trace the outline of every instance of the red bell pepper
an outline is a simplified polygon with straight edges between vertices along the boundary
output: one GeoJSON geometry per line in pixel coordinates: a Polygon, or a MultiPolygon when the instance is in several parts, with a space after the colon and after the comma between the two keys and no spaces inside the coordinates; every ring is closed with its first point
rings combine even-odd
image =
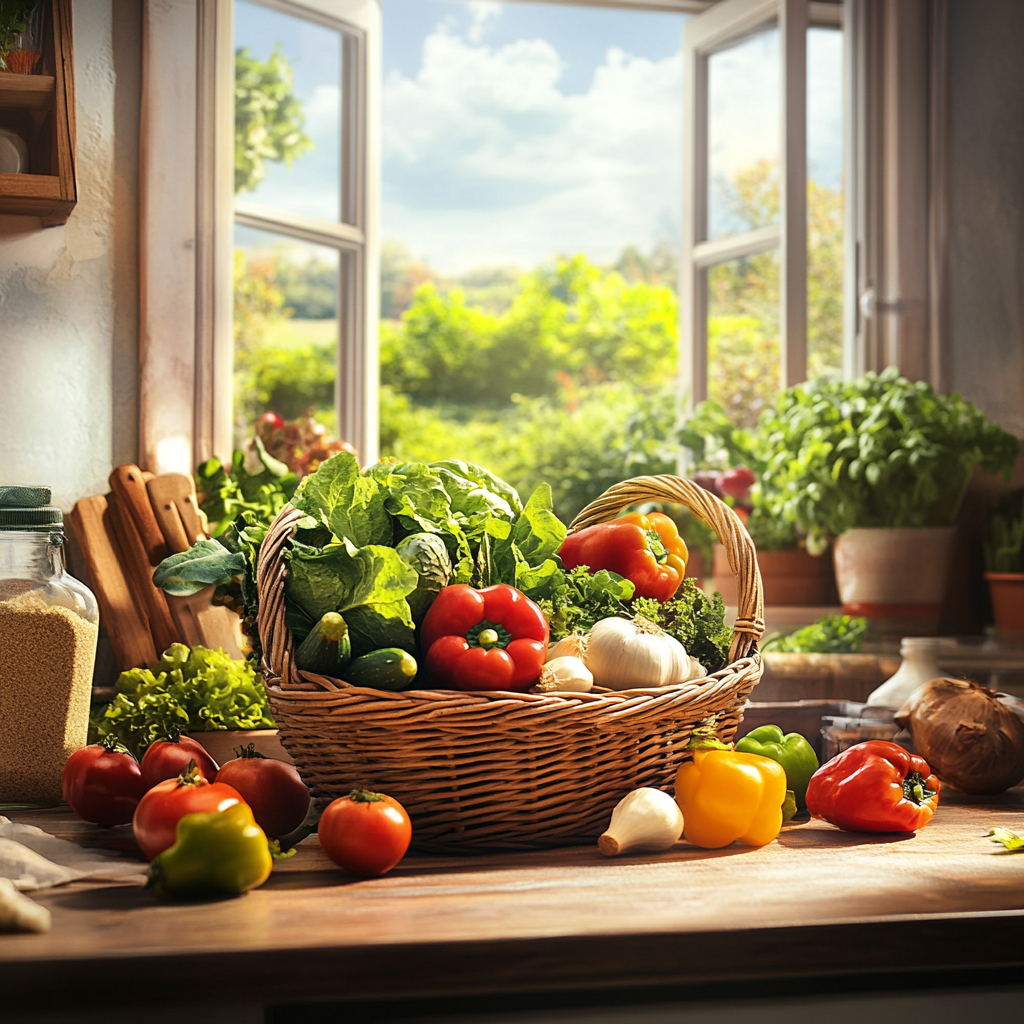
{"type": "Polygon", "coordinates": [[[440,686],[462,690],[501,690],[523,692],[538,681],[546,658],[549,633],[547,620],[539,607],[514,587],[501,584],[478,590],[460,584],[443,588],[430,607],[421,626],[420,647],[425,653],[425,665],[428,675],[440,686]]]}
{"type": "Polygon", "coordinates": [[[941,785],[924,759],[891,742],[872,740],[848,748],[821,767],[811,778],[806,792],[806,806],[811,815],[826,820],[844,830],[862,832],[911,832],[923,827],[931,820],[937,808],[941,785]]]}
{"type": "Polygon", "coordinates": [[[634,583],[635,596],[667,601],[674,595],[684,577],[688,550],[674,522],[665,514],[654,512],[647,515],[631,513],[610,522],[588,527],[566,537],[560,550],[563,565],[570,570],[582,565],[594,572],[601,570],[612,571],[634,583]]]}

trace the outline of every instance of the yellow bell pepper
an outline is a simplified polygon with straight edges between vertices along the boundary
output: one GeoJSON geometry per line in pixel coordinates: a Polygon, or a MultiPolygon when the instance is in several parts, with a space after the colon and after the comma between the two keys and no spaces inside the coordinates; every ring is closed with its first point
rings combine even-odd
{"type": "Polygon", "coordinates": [[[753,846],[763,846],[775,839],[781,828],[783,817],[782,807],[787,793],[786,772],[779,763],[764,756],[736,751],[718,741],[712,727],[694,730],[690,745],[694,759],[682,765],[677,772],[675,797],[684,817],[684,836],[690,842],[703,848],[716,849],[738,840],[753,846]]]}

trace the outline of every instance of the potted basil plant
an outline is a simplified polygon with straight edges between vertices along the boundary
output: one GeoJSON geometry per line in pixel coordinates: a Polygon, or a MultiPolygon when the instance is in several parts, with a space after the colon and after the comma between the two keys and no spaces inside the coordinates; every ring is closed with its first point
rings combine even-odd
{"type": "Polygon", "coordinates": [[[1017,490],[1002,496],[988,517],[984,549],[986,569],[985,577],[988,582],[997,632],[1001,634],[1024,633],[1024,490],[1017,490]]]}
{"type": "Polygon", "coordinates": [[[758,433],[765,448],[761,491],[771,511],[808,532],[808,547],[832,536],[837,582],[845,613],[873,619],[880,630],[907,635],[934,633],[938,625],[956,519],[972,473],[978,466],[985,474],[1011,473],[1020,443],[959,395],[939,395],[928,383],[908,381],[892,367],[880,374],[870,373],[849,382],[814,381],[787,389],[761,418],[758,433]]]}

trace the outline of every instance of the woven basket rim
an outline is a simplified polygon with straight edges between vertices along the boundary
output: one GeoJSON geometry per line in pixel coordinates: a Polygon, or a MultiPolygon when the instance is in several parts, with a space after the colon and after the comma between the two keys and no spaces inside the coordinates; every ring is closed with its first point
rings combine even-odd
{"type": "Polygon", "coordinates": [[[568,529],[570,533],[615,518],[625,507],[657,500],[683,505],[714,530],[725,547],[737,580],[739,600],[729,657],[726,666],[706,676],[665,687],[624,689],[588,694],[557,692],[543,694],[427,688],[392,692],[356,686],[345,681],[300,670],[294,665],[294,641],[284,622],[284,588],[283,551],[299,520],[307,514],[286,503],[271,525],[261,547],[257,575],[260,602],[258,624],[263,653],[263,669],[268,692],[279,699],[289,696],[344,693],[354,698],[427,706],[454,698],[469,705],[513,701],[539,710],[569,706],[591,709],[602,707],[610,710],[635,701],[675,704],[702,699],[719,687],[727,692],[732,681],[750,665],[759,666],[761,659],[757,644],[764,632],[762,588],[753,544],[737,514],[712,494],[680,476],[666,475],[634,478],[614,485],[577,515],[568,529]]]}

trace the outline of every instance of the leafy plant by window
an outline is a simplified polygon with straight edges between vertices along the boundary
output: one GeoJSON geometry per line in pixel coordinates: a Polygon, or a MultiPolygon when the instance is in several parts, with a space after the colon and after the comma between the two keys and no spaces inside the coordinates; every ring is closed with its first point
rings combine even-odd
{"type": "Polygon", "coordinates": [[[989,515],[984,547],[986,568],[989,572],[1018,573],[1024,572],[1024,490],[1017,490],[1003,496],[989,515]]]}
{"type": "Polygon", "coordinates": [[[956,394],[941,396],[928,383],[908,381],[891,367],[881,374],[869,373],[850,382],[812,382],[787,389],[760,421],[757,435],[765,453],[765,467],[761,475],[762,495],[771,513],[791,521],[814,535],[839,535],[854,527],[903,527],[942,526],[954,523],[973,469],[978,466],[986,473],[1010,473],[1019,449],[1019,441],[993,423],[971,403],[956,394]]]}
{"type": "Polygon", "coordinates": [[[289,167],[298,156],[312,147],[313,143],[303,131],[305,118],[301,102],[293,91],[293,74],[291,66],[278,44],[269,58],[263,62],[253,56],[247,46],[236,51],[235,68],[235,193],[254,190],[265,177],[265,161],[283,162],[289,167]]]}

